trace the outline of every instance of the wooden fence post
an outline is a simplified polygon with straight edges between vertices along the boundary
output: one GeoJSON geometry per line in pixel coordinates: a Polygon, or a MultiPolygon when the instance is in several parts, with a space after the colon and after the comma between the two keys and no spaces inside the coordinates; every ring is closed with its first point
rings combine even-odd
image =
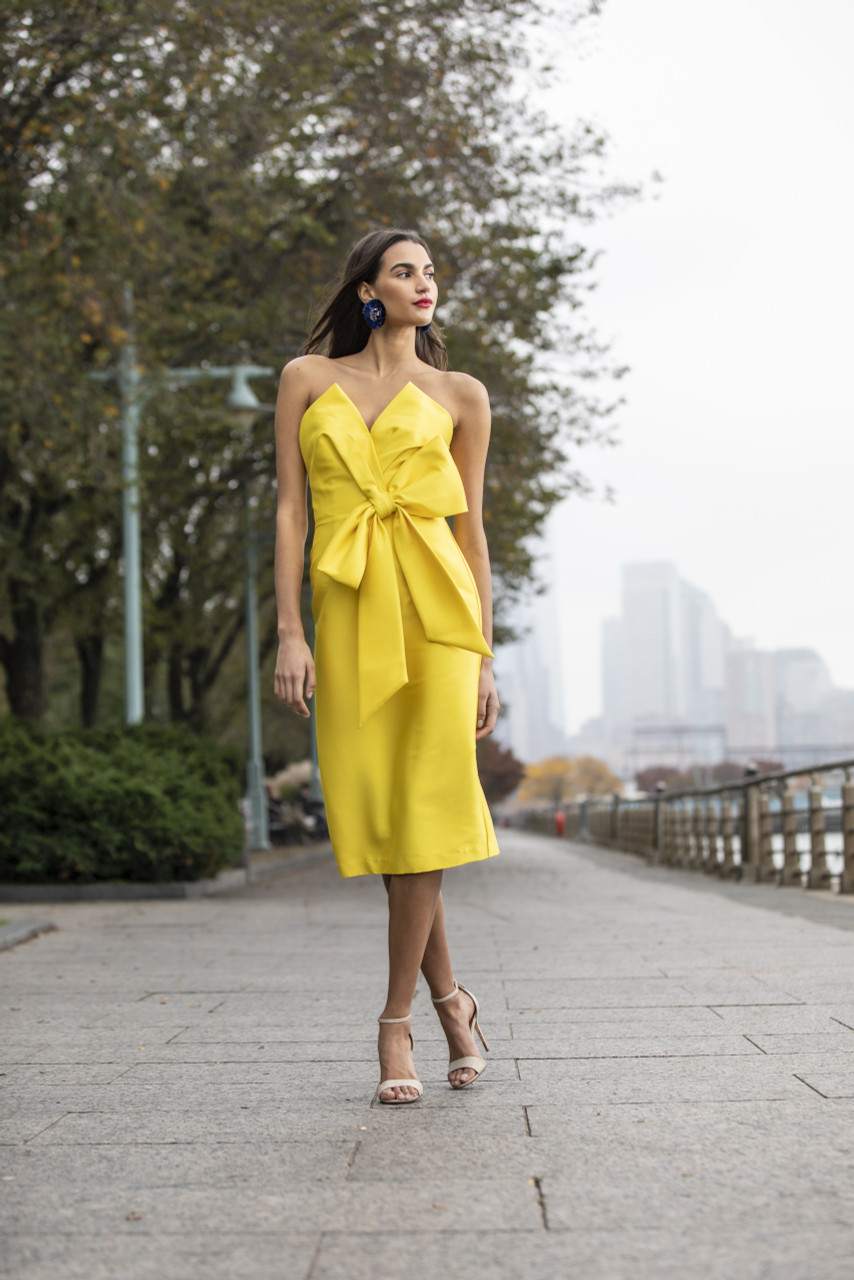
{"type": "Polygon", "coordinates": [[[658,782],[655,791],[653,825],[653,838],[652,845],[653,853],[652,862],[656,863],[662,860],[664,831],[663,826],[664,810],[663,793],[665,788],[663,782],[658,782]]]}
{"type": "Polygon", "coordinates": [[[813,774],[813,783],[809,790],[810,869],[804,879],[804,887],[813,888],[827,887],[829,876],[825,836],[825,817],[823,805],[823,788],[813,774]]]}
{"type": "Polygon", "coordinates": [[[739,870],[735,860],[734,840],[736,824],[733,802],[729,794],[725,792],[721,797],[721,833],[723,849],[723,859],[718,868],[720,875],[735,873],[739,870]]]}
{"type": "Polygon", "coordinates": [[[782,798],[782,823],[784,859],[782,868],[778,873],[778,885],[790,885],[800,882],[800,856],[797,844],[797,835],[798,813],[795,803],[797,793],[788,779],[784,786],[782,798]]]}
{"type": "Polygon", "coordinates": [[[842,787],[842,822],[843,844],[843,865],[840,881],[840,892],[845,893],[854,892],[854,783],[851,779],[851,771],[846,769],[846,779],[842,787]]]}
{"type": "Polygon", "coordinates": [[[751,869],[756,880],[760,879],[759,865],[760,861],[759,838],[760,823],[759,816],[759,791],[757,785],[747,785],[743,792],[743,821],[741,859],[742,875],[751,869]]]}
{"type": "Polygon", "coordinates": [[[776,869],[774,863],[774,816],[767,791],[758,789],[758,854],[756,866],[756,880],[761,881],[774,878],[776,869]]]}

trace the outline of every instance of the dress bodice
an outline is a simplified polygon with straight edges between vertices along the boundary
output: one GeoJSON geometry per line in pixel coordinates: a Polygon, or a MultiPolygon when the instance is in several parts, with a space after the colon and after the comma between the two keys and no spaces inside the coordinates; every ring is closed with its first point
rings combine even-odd
{"type": "MultiPolygon", "coordinates": [[[[389,514],[388,499],[395,489],[400,490],[399,473],[413,459],[419,474],[428,460],[431,475],[441,472],[443,516],[466,510],[465,492],[449,451],[453,427],[448,411],[410,382],[385,406],[369,430],[359,410],[337,383],[333,383],[305,412],[300,427],[300,445],[310,482],[316,524],[339,519],[367,501],[376,505],[384,517],[389,514]],[[427,455],[418,456],[427,444],[432,445],[427,455]]],[[[411,480],[411,466],[403,480],[411,480]]]]}
{"type": "Polygon", "coordinates": [[[474,580],[444,518],[467,511],[465,488],[449,449],[454,426],[447,410],[409,381],[379,414],[370,430],[355,405],[335,382],[305,411],[300,426],[300,447],[309,477],[316,529],[312,552],[312,577],[315,593],[325,590],[324,577],[359,592],[358,655],[361,723],[408,681],[397,568],[404,579],[428,639],[489,655],[471,599],[474,580]]]}

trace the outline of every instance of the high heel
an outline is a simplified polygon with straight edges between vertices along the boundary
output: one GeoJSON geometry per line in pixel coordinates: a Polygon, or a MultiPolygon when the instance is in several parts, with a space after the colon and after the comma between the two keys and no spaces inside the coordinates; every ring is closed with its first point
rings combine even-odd
{"type": "MultiPolygon", "coordinates": [[[[378,1099],[382,1105],[403,1105],[415,1102],[420,1099],[423,1093],[423,1085],[416,1079],[387,1079],[380,1082],[372,1099],[372,1103],[378,1099]],[[417,1097],[395,1098],[384,1099],[379,1095],[384,1091],[397,1087],[411,1087],[417,1091],[417,1097]]],[[[378,1018],[379,1025],[388,1025],[404,1023],[410,1021],[410,1014],[400,1018],[378,1018]]],[[[409,1032],[410,1045],[414,1048],[414,1040],[411,1031],[409,1032]]]]}
{"type": "MultiPolygon", "coordinates": [[[[438,998],[431,998],[435,1006],[446,1003],[462,992],[469,996],[473,1003],[474,1007],[469,1024],[469,1033],[477,1032],[485,1051],[489,1053],[489,1047],[480,1028],[478,1019],[479,1013],[479,1003],[475,995],[462,985],[455,981],[454,989],[449,995],[438,998]]],[[[470,1069],[476,1072],[470,1079],[459,1084],[451,1084],[451,1088],[462,1089],[475,1082],[482,1074],[486,1067],[486,1062],[482,1057],[468,1055],[450,1062],[448,1070],[449,1075],[456,1070],[470,1069]]]]}

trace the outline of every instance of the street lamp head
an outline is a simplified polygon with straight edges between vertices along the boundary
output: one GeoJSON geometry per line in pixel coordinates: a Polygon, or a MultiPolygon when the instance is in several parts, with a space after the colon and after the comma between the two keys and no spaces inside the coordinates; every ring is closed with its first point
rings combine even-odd
{"type": "Polygon", "coordinates": [[[251,375],[258,372],[253,365],[236,365],[232,371],[232,383],[226,399],[226,405],[230,414],[234,418],[242,425],[248,427],[262,408],[262,404],[252,389],[248,380],[251,375]]]}

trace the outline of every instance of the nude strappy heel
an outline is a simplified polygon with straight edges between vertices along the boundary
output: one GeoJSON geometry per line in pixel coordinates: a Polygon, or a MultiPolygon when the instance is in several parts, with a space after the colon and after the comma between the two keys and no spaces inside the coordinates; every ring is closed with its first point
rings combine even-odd
{"type": "MultiPolygon", "coordinates": [[[[449,995],[439,998],[431,998],[435,1006],[446,1003],[462,992],[469,996],[475,1006],[469,1023],[469,1032],[476,1031],[483,1045],[485,1051],[489,1052],[489,1047],[480,1028],[478,1019],[479,1011],[479,1003],[474,994],[462,985],[455,981],[454,989],[449,995]]],[[[460,1084],[451,1084],[451,1088],[462,1089],[475,1082],[486,1068],[486,1062],[482,1057],[468,1055],[450,1062],[448,1070],[449,1076],[454,1070],[471,1069],[476,1072],[470,1079],[460,1084]]]]}
{"type": "MultiPolygon", "coordinates": [[[[378,1099],[382,1105],[405,1105],[419,1100],[423,1093],[423,1085],[416,1079],[387,1079],[380,1082],[372,1099],[372,1103],[378,1099]],[[384,1099],[379,1095],[385,1090],[404,1086],[413,1088],[418,1092],[416,1097],[399,1098],[395,1097],[384,1099]]],[[[379,1024],[384,1025],[400,1024],[410,1021],[410,1015],[398,1018],[378,1018],[379,1024]]],[[[414,1047],[414,1040],[410,1030],[409,1037],[411,1046],[414,1047]]]]}

